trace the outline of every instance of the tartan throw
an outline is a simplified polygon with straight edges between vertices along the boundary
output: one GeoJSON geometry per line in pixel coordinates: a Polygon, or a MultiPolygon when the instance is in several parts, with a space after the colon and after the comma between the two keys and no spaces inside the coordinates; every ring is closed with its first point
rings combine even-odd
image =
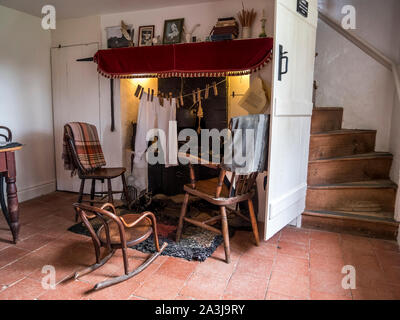
{"type": "Polygon", "coordinates": [[[64,161],[64,168],[67,170],[72,170],[71,175],[75,175],[78,168],[75,166],[72,153],[68,144],[68,137],[71,137],[73,141],[79,162],[86,172],[90,172],[96,169],[106,165],[96,127],[90,124],[81,122],[72,122],[64,125],[63,153],[62,157],[64,161]]]}

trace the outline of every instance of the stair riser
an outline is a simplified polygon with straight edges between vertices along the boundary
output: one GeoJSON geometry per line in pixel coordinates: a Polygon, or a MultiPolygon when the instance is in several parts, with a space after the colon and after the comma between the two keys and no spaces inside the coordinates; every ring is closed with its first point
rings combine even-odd
{"type": "Polygon", "coordinates": [[[362,221],[350,219],[342,219],[332,218],[328,216],[321,217],[311,216],[305,213],[302,216],[302,227],[323,230],[333,232],[347,233],[360,236],[364,236],[392,240],[396,240],[398,232],[398,225],[387,224],[374,221],[362,221]]]}
{"type": "Polygon", "coordinates": [[[308,189],[307,193],[306,208],[308,210],[323,211],[321,210],[332,211],[354,211],[358,212],[365,211],[374,210],[378,207],[377,211],[392,212],[394,211],[396,192],[394,188],[347,188],[343,189],[308,189]]]}
{"type": "Polygon", "coordinates": [[[389,173],[392,161],[392,158],[374,158],[370,159],[359,159],[335,160],[309,163],[308,174],[308,185],[318,185],[349,182],[374,180],[389,179],[389,173]]]}
{"type": "Polygon", "coordinates": [[[317,109],[319,110],[313,110],[311,124],[311,133],[323,132],[336,130],[340,130],[342,127],[343,109],[335,110],[323,110],[317,109]]]}
{"type": "Polygon", "coordinates": [[[357,133],[339,134],[319,136],[311,136],[310,143],[310,152],[309,159],[312,160],[322,159],[366,153],[374,152],[376,133],[372,132],[370,133],[357,133]]]}

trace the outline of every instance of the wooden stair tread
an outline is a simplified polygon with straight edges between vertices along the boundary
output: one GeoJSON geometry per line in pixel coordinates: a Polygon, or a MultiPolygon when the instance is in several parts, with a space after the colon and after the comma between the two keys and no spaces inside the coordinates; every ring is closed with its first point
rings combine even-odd
{"type": "Polygon", "coordinates": [[[394,212],[363,212],[341,211],[337,211],[315,210],[305,210],[303,214],[311,216],[327,217],[341,219],[365,220],[372,221],[387,223],[395,225],[399,225],[400,223],[394,220],[394,212]]]}
{"type": "Polygon", "coordinates": [[[311,228],[393,240],[397,238],[400,223],[394,220],[394,215],[397,185],[390,180],[389,174],[393,159],[393,155],[387,152],[374,152],[377,130],[363,129],[342,129],[344,109],[340,107],[315,107],[312,114],[309,152],[308,183],[306,202],[306,208],[303,213],[302,226],[311,228]]]}
{"type": "Polygon", "coordinates": [[[370,153],[359,154],[344,156],[331,158],[327,158],[314,160],[309,161],[309,163],[327,162],[332,161],[341,161],[362,160],[368,159],[383,158],[388,158],[393,159],[393,155],[391,153],[385,152],[372,152],[370,153]]]}
{"type": "Polygon", "coordinates": [[[344,110],[343,107],[314,107],[313,110],[318,111],[339,111],[344,110]]]}
{"type": "Polygon", "coordinates": [[[386,180],[384,179],[382,180],[359,181],[355,182],[337,183],[318,185],[311,185],[307,187],[310,189],[355,189],[353,188],[362,189],[367,189],[372,188],[370,189],[385,188],[392,188],[397,189],[397,185],[393,182],[390,180],[386,180]]]}
{"type": "Polygon", "coordinates": [[[358,129],[341,129],[339,130],[326,131],[318,132],[311,133],[311,137],[315,137],[328,136],[335,135],[356,134],[364,134],[376,133],[376,130],[358,129]]]}

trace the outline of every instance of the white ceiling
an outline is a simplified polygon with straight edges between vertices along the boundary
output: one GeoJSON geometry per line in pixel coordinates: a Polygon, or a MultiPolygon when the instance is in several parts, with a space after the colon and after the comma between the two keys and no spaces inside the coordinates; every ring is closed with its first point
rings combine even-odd
{"type": "Polygon", "coordinates": [[[35,16],[41,16],[41,10],[44,5],[51,4],[55,6],[56,10],[57,19],[75,18],[88,16],[140,10],[150,9],[173,6],[199,3],[204,2],[211,2],[222,1],[220,0],[0,0],[0,5],[15,9],[35,16]]]}

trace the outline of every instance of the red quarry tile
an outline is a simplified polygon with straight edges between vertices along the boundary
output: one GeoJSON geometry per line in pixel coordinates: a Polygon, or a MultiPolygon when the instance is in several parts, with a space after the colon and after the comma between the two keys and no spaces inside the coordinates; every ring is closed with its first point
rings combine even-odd
{"type": "Polygon", "coordinates": [[[313,240],[318,240],[321,242],[326,242],[339,245],[341,242],[341,235],[337,233],[328,232],[316,230],[310,230],[310,239],[313,240]]]}
{"type": "Polygon", "coordinates": [[[217,260],[212,257],[210,257],[205,261],[198,264],[195,270],[196,273],[200,273],[204,275],[209,275],[209,276],[222,278],[226,280],[228,280],[231,276],[236,267],[237,263],[232,262],[228,264],[224,261],[217,260]]]}
{"type": "Polygon", "coordinates": [[[83,294],[83,299],[96,300],[126,300],[136,291],[140,284],[134,277],[130,279],[125,281],[103,289],[96,291],[89,291],[83,294]]]}
{"type": "Polygon", "coordinates": [[[270,277],[254,277],[256,276],[251,274],[245,273],[237,273],[235,272],[231,278],[224,293],[224,300],[226,296],[230,296],[243,299],[244,300],[264,300],[266,294],[269,278],[270,277]]]}
{"type": "Polygon", "coordinates": [[[273,237],[266,241],[264,242],[267,244],[272,244],[270,245],[277,244],[281,236],[281,232],[278,232],[278,233],[273,236],[273,237]]]}
{"type": "MultiPolygon", "coordinates": [[[[211,257],[211,259],[217,260],[223,263],[225,263],[225,252],[223,244],[221,244],[214,252],[211,257]]],[[[231,258],[231,263],[236,263],[242,254],[242,252],[234,251],[236,250],[231,250],[230,256],[231,258]]]]}
{"type": "Polygon", "coordinates": [[[194,297],[192,298],[203,300],[216,300],[221,298],[228,282],[227,278],[222,278],[212,274],[194,273],[189,279],[186,284],[180,292],[180,295],[194,297]]]}
{"type": "MultiPolygon", "coordinates": [[[[41,228],[33,227],[32,227],[21,225],[19,235],[19,242],[20,242],[36,234],[44,233],[46,231],[41,228]]],[[[0,242],[12,244],[14,246],[11,232],[8,227],[7,228],[1,229],[0,230],[0,242]]]]}
{"type": "Polygon", "coordinates": [[[392,290],[393,296],[394,296],[396,300],[400,300],[400,286],[389,286],[392,290]]]}
{"type": "Polygon", "coordinates": [[[5,249],[6,248],[11,246],[12,245],[11,241],[4,240],[0,239],[0,253],[1,255],[1,250],[5,249]]]}
{"type": "Polygon", "coordinates": [[[148,299],[157,300],[165,300],[174,299],[180,292],[185,282],[184,280],[180,280],[163,275],[159,275],[156,273],[150,277],[143,283],[139,287],[134,290],[133,295],[141,297],[148,299]]]}
{"type": "Polygon", "coordinates": [[[179,294],[176,298],[175,296],[175,300],[195,300],[194,298],[180,295],[179,294]]]}
{"type": "MultiPolygon", "coordinates": [[[[385,270],[392,267],[400,267],[400,253],[398,253],[387,251],[378,251],[380,252],[376,252],[376,257],[377,257],[380,264],[384,270],[385,270]]],[[[1,250],[0,253],[1,255],[1,250]]]]}
{"type": "Polygon", "coordinates": [[[366,265],[364,266],[355,266],[356,268],[356,284],[363,287],[367,287],[372,288],[384,284],[386,279],[388,279],[387,274],[386,274],[379,268],[374,267],[366,265]]]}
{"type": "MultiPolygon", "coordinates": [[[[146,269],[134,277],[134,279],[138,282],[142,283],[148,280],[152,279],[153,274],[157,274],[157,272],[161,265],[157,264],[154,261],[153,263],[149,265],[146,269]]],[[[143,260],[138,260],[138,258],[136,264],[132,264],[131,268],[140,264],[143,263],[143,260]]]]}
{"type": "Polygon", "coordinates": [[[33,300],[39,296],[44,290],[40,282],[27,278],[26,278],[0,292],[0,300],[33,300]]]}
{"type": "MultiPolygon", "coordinates": [[[[56,283],[58,283],[68,278],[71,278],[77,269],[75,266],[72,266],[61,262],[56,264],[48,265],[55,268],[55,279],[56,283]]],[[[27,277],[29,277],[29,278],[40,282],[43,278],[47,276],[49,272],[42,268],[45,266],[41,266],[27,277]]]]}
{"type": "Polygon", "coordinates": [[[63,243],[71,245],[72,244],[86,244],[93,248],[92,239],[91,237],[88,237],[84,235],[78,234],[71,232],[64,232],[61,237],[57,238],[55,242],[53,243],[63,243]]]}
{"type": "Polygon", "coordinates": [[[293,242],[308,246],[309,244],[310,236],[310,232],[308,231],[309,230],[286,227],[288,228],[283,229],[281,233],[280,241],[284,241],[293,242]]]}
{"type": "Polygon", "coordinates": [[[255,241],[252,232],[239,231],[235,232],[235,233],[234,237],[230,239],[230,243],[231,251],[236,251],[237,253],[241,253],[246,252],[251,249],[255,247],[256,247],[255,241]]]}
{"type": "Polygon", "coordinates": [[[310,296],[311,300],[352,300],[352,297],[350,296],[344,296],[326,293],[319,292],[311,290],[311,292],[310,296]]]}
{"type": "MultiPolygon", "coordinates": [[[[39,218],[28,224],[26,226],[40,228],[50,231],[56,231],[63,232],[67,230],[71,225],[71,222],[64,218],[58,216],[52,215],[47,215],[47,216],[39,218]]],[[[48,234],[47,231],[46,234],[48,234]]]]}
{"type": "Polygon", "coordinates": [[[400,253],[400,248],[398,244],[394,241],[383,240],[379,239],[370,239],[371,244],[375,251],[391,251],[395,252],[400,253]]]}
{"type": "Polygon", "coordinates": [[[311,270],[318,271],[332,272],[339,273],[341,272],[345,264],[343,258],[335,255],[331,256],[317,254],[313,252],[310,255],[310,266],[311,270]]]}
{"type": "Polygon", "coordinates": [[[298,298],[285,295],[273,292],[269,290],[268,291],[266,296],[266,300],[308,300],[308,298],[298,298]]]}
{"type": "Polygon", "coordinates": [[[240,259],[236,267],[235,274],[237,273],[244,274],[248,274],[256,276],[256,277],[269,278],[272,269],[273,261],[272,259],[269,259],[262,256],[252,255],[243,254],[240,259]]]}
{"type": "MultiPolygon", "coordinates": [[[[95,271],[78,278],[82,281],[92,285],[93,286],[96,284],[114,276],[122,275],[124,274],[123,270],[123,266],[121,264],[121,270],[119,270],[118,266],[115,265],[110,263],[107,263],[95,271]]],[[[75,268],[76,272],[77,271],[81,270],[75,268]]]]}
{"type": "Polygon", "coordinates": [[[190,262],[182,259],[172,258],[174,257],[170,257],[161,265],[162,266],[158,269],[157,274],[168,276],[177,279],[181,280],[185,280],[193,273],[196,268],[198,264],[198,262],[190,262]]]}
{"type": "Polygon", "coordinates": [[[308,246],[305,246],[301,244],[285,241],[281,241],[280,239],[278,249],[277,251],[278,255],[283,254],[293,256],[295,257],[308,259],[309,257],[309,253],[308,246]]]}
{"type": "Polygon", "coordinates": [[[277,253],[277,244],[270,244],[263,241],[261,241],[259,246],[254,246],[249,248],[247,251],[243,252],[244,255],[260,256],[269,259],[274,259],[277,253]]]}
{"type": "Polygon", "coordinates": [[[71,245],[71,246],[54,243],[50,243],[34,252],[36,255],[46,261],[47,264],[56,264],[61,262],[65,264],[69,264],[74,265],[79,268],[79,266],[85,266],[93,264],[95,261],[95,257],[94,250],[87,246],[83,245],[71,245]]]}
{"type": "Polygon", "coordinates": [[[296,297],[302,299],[308,299],[310,292],[310,277],[308,276],[292,275],[285,272],[273,271],[271,277],[268,288],[268,291],[292,297],[296,297]]]}
{"type": "MultiPolygon", "coordinates": [[[[74,214],[71,204],[77,200],[77,194],[57,192],[21,204],[21,223],[20,242],[16,246],[11,243],[12,237],[7,225],[0,218],[0,286],[10,286],[0,291],[0,299],[18,299],[32,299],[41,295],[38,299],[190,299],[274,299],[326,299],[335,300],[352,298],[350,290],[341,289],[341,282],[344,276],[340,271],[345,263],[356,266],[356,290],[352,291],[355,299],[400,299],[400,251],[395,242],[313,230],[287,227],[266,242],[261,241],[259,248],[255,245],[252,232],[238,231],[231,240],[231,264],[226,264],[223,245],[219,246],[212,256],[202,263],[192,262],[166,256],[161,256],[143,272],[124,283],[96,292],[88,292],[95,283],[109,277],[123,274],[123,264],[120,249],[105,266],[80,281],[66,280],[76,271],[94,262],[95,257],[90,237],[72,233],[66,230],[74,223],[74,214]],[[41,288],[40,281],[44,275],[40,271],[45,264],[56,266],[58,284],[56,291],[46,291],[41,288]]],[[[142,264],[149,254],[129,249],[129,261],[131,270],[142,264]]]]}
{"type": "Polygon", "coordinates": [[[44,227],[40,225],[40,221],[44,221],[47,217],[51,215],[52,211],[45,209],[35,213],[32,212],[28,213],[21,211],[20,212],[20,216],[21,232],[23,231],[25,226],[26,227],[33,228],[41,230],[45,230],[45,228],[44,227]]]}
{"type": "Polygon", "coordinates": [[[349,235],[343,234],[342,237],[342,247],[344,252],[351,252],[358,255],[374,255],[374,249],[371,243],[368,238],[349,235]]]}
{"type": "Polygon", "coordinates": [[[148,299],[144,299],[144,298],[133,295],[127,300],[143,300],[141,301],[146,300],[148,299]]]}
{"type": "Polygon", "coordinates": [[[385,269],[384,276],[388,285],[393,285],[400,286],[400,267],[393,267],[385,269]]]}
{"type": "Polygon", "coordinates": [[[391,287],[381,285],[381,286],[370,287],[366,288],[358,286],[356,289],[351,289],[352,293],[354,301],[355,300],[396,300],[396,298],[393,291],[391,287]]]}
{"type": "Polygon", "coordinates": [[[38,300],[80,300],[84,296],[85,292],[89,291],[93,287],[86,283],[79,281],[72,280],[65,283],[58,284],[54,290],[46,290],[43,294],[38,297],[38,300]]]}
{"type": "Polygon", "coordinates": [[[351,296],[350,290],[343,289],[342,284],[343,277],[345,276],[344,274],[335,272],[329,272],[317,271],[311,270],[310,283],[311,290],[317,292],[332,294],[334,295],[351,296]]]}
{"type": "Polygon", "coordinates": [[[350,265],[355,267],[357,285],[360,285],[364,287],[373,287],[379,285],[385,281],[385,275],[381,266],[380,265],[376,256],[364,255],[360,255],[356,253],[352,252],[351,253],[345,252],[344,255],[344,261],[346,265],[350,265]]]}
{"type": "Polygon", "coordinates": [[[315,239],[311,239],[310,242],[310,253],[314,253],[318,255],[328,256],[333,257],[333,256],[338,257],[342,257],[343,255],[343,250],[339,242],[337,241],[323,240],[315,239]]]}
{"type": "Polygon", "coordinates": [[[278,255],[273,266],[273,270],[275,271],[289,273],[295,276],[299,275],[300,276],[309,276],[309,263],[308,259],[299,258],[291,256],[285,255],[278,255]]]}
{"type": "Polygon", "coordinates": [[[7,248],[0,251],[0,268],[20,258],[29,253],[27,250],[21,249],[14,246],[12,246],[7,248]]]}
{"type": "Polygon", "coordinates": [[[24,240],[20,242],[18,242],[16,246],[19,248],[25,249],[29,251],[33,251],[45,245],[54,240],[54,238],[41,234],[36,234],[31,237],[27,238],[24,240]]]}
{"type": "Polygon", "coordinates": [[[46,264],[44,260],[40,258],[34,253],[30,253],[30,254],[24,256],[18,260],[7,266],[6,268],[11,268],[27,276],[31,274],[37,270],[37,269],[42,267],[46,264]]]}
{"type": "Polygon", "coordinates": [[[13,265],[10,265],[0,269],[0,290],[2,286],[9,286],[14,283],[25,278],[25,275],[19,271],[15,269],[13,265]]]}

